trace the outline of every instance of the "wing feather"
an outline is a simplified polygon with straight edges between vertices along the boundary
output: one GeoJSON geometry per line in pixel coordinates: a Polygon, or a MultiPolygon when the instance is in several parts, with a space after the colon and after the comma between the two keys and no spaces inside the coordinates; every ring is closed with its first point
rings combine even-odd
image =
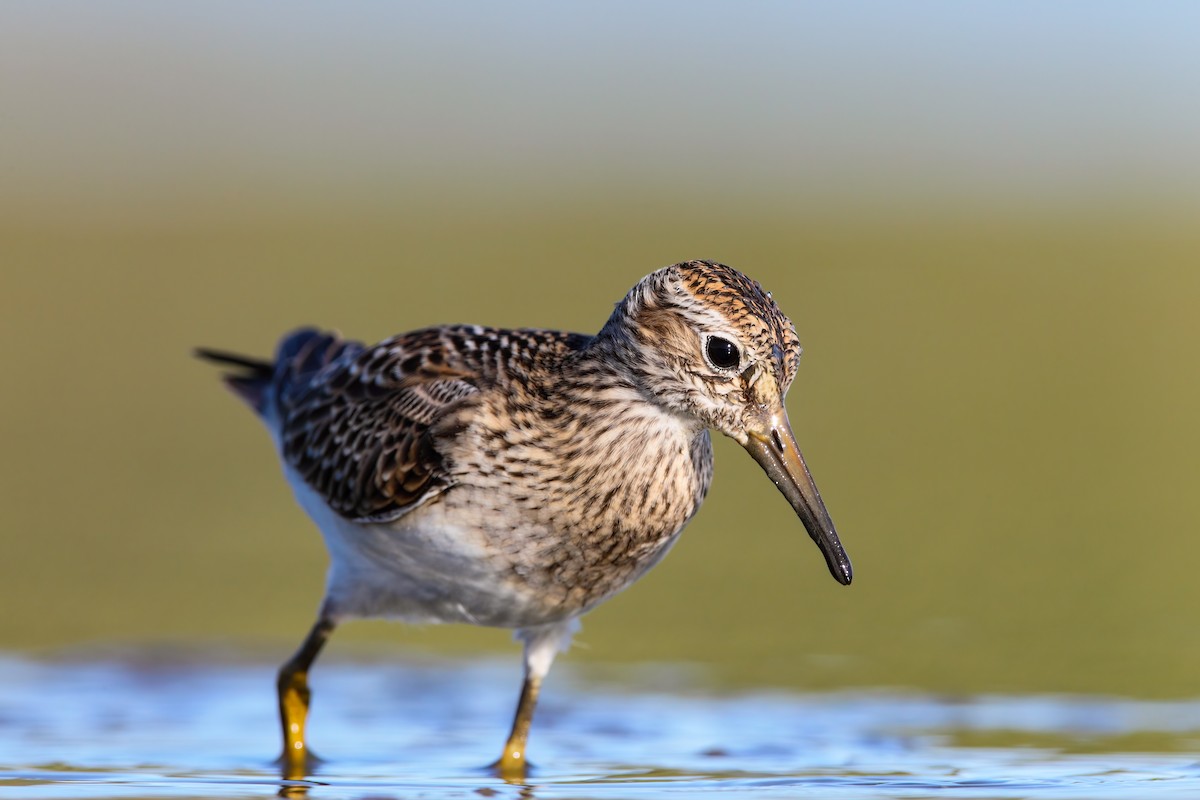
{"type": "Polygon", "coordinates": [[[311,488],[320,494],[336,512],[355,521],[385,521],[395,518],[444,490],[449,483],[443,459],[434,446],[430,430],[439,420],[478,392],[478,376],[461,366],[452,367],[448,345],[435,329],[400,335],[369,348],[343,346],[335,359],[314,360],[314,347],[331,348],[329,342],[292,347],[294,358],[320,367],[308,372],[281,361],[275,376],[291,376],[278,392],[283,457],[311,488]]]}

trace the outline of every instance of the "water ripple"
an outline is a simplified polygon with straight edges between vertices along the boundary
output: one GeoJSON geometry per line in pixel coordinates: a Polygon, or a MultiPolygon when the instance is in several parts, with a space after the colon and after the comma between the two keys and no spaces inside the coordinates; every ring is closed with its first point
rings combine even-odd
{"type": "MultiPolygon", "coordinates": [[[[289,794],[325,798],[491,797],[604,798],[731,796],[763,800],[778,798],[1185,798],[1200,797],[1200,701],[1160,702],[1084,696],[986,696],[951,698],[891,692],[721,694],[702,687],[685,670],[657,672],[652,680],[636,670],[602,681],[561,669],[547,689],[532,741],[536,767],[529,787],[509,786],[489,776],[483,766],[494,758],[507,728],[519,679],[516,665],[504,663],[335,663],[318,666],[310,733],[315,750],[327,759],[313,781],[293,784],[289,794]]],[[[273,797],[281,789],[272,762],[277,738],[272,665],[186,658],[122,658],[46,661],[0,657],[0,794],[7,798],[273,797]]]]}

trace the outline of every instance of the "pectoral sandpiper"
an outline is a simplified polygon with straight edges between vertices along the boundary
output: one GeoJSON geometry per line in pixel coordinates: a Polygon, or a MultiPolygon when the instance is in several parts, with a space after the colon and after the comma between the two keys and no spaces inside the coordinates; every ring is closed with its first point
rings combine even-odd
{"type": "Polygon", "coordinates": [[[417,623],[460,622],[514,629],[524,644],[525,677],[513,725],[496,770],[506,780],[525,780],[527,736],[541,683],[557,653],[567,645],[580,616],[629,585],[661,559],[700,506],[712,477],[711,427],[735,440],[759,463],[795,510],[839,583],[850,584],[852,568],[793,437],[783,401],[802,352],[792,324],[760,285],[730,267],[703,260],[661,268],[634,285],[596,336],[541,330],[452,325],[401,334],[371,346],[307,328],[286,335],[270,362],[202,349],[197,355],[235,368],[225,382],[263,418],[299,502],[321,530],[332,561],[316,625],[277,676],[285,779],[303,778],[310,766],[304,727],[309,705],[308,670],[338,622],[355,617],[388,617],[417,623]]]}

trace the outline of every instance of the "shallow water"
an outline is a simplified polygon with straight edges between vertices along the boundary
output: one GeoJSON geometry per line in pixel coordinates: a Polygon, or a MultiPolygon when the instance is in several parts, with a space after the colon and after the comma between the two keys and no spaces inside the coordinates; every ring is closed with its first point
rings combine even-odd
{"type": "MultiPolygon", "coordinates": [[[[691,670],[669,667],[581,673],[565,667],[552,674],[530,743],[535,769],[528,788],[502,784],[482,767],[498,754],[520,679],[516,664],[491,662],[331,661],[314,672],[315,703],[310,725],[311,743],[326,760],[306,790],[313,798],[454,797],[630,798],[654,795],[689,796],[885,798],[1028,798],[1193,797],[1200,795],[1200,701],[1154,702],[1087,696],[1009,696],[943,697],[887,692],[721,694],[691,670]]],[[[142,655],[42,662],[14,657],[0,659],[0,795],[10,798],[270,797],[281,788],[271,763],[277,736],[270,664],[142,655]]]]}

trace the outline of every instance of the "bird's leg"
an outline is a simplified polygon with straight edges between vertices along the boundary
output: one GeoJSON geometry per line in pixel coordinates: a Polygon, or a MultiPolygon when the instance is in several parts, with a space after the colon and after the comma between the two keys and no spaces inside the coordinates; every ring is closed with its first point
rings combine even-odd
{"type": "Polygon", "coordinates": [[[524,682],[510,734],[500,758],[493,766],[499,776],[508,782],[524,783],[527,770],[526,747],[531,724],[542,682],[558,652],[565,649],[578,626],[577,620],[572,619],[564,622],[524,629],[517,632],[517,637],[524,641],[524,682]]]}
{"type": "Polygon", "coordinates": [[[307,678],[309,669],[337,624],[329,617],[322,615],[313,626],[299,649],[280,669],[277,682],[280,717],[283,735],[283,752],[281,757],[282,777],[286,780],[300,780],[307,774],[314,758],[308,749],[305,739],[305,727],[311,696],[307,678]]]}
{"type": "Polygon", "coordinates": [[[495,765],[498,775],[506,780],[520,782],[526,778],[526,762],[525,753],[528,736],[541,684],[541,677],[531,674],[527,667],[519,701],[511,731],[501,757],[495,765]]]}

